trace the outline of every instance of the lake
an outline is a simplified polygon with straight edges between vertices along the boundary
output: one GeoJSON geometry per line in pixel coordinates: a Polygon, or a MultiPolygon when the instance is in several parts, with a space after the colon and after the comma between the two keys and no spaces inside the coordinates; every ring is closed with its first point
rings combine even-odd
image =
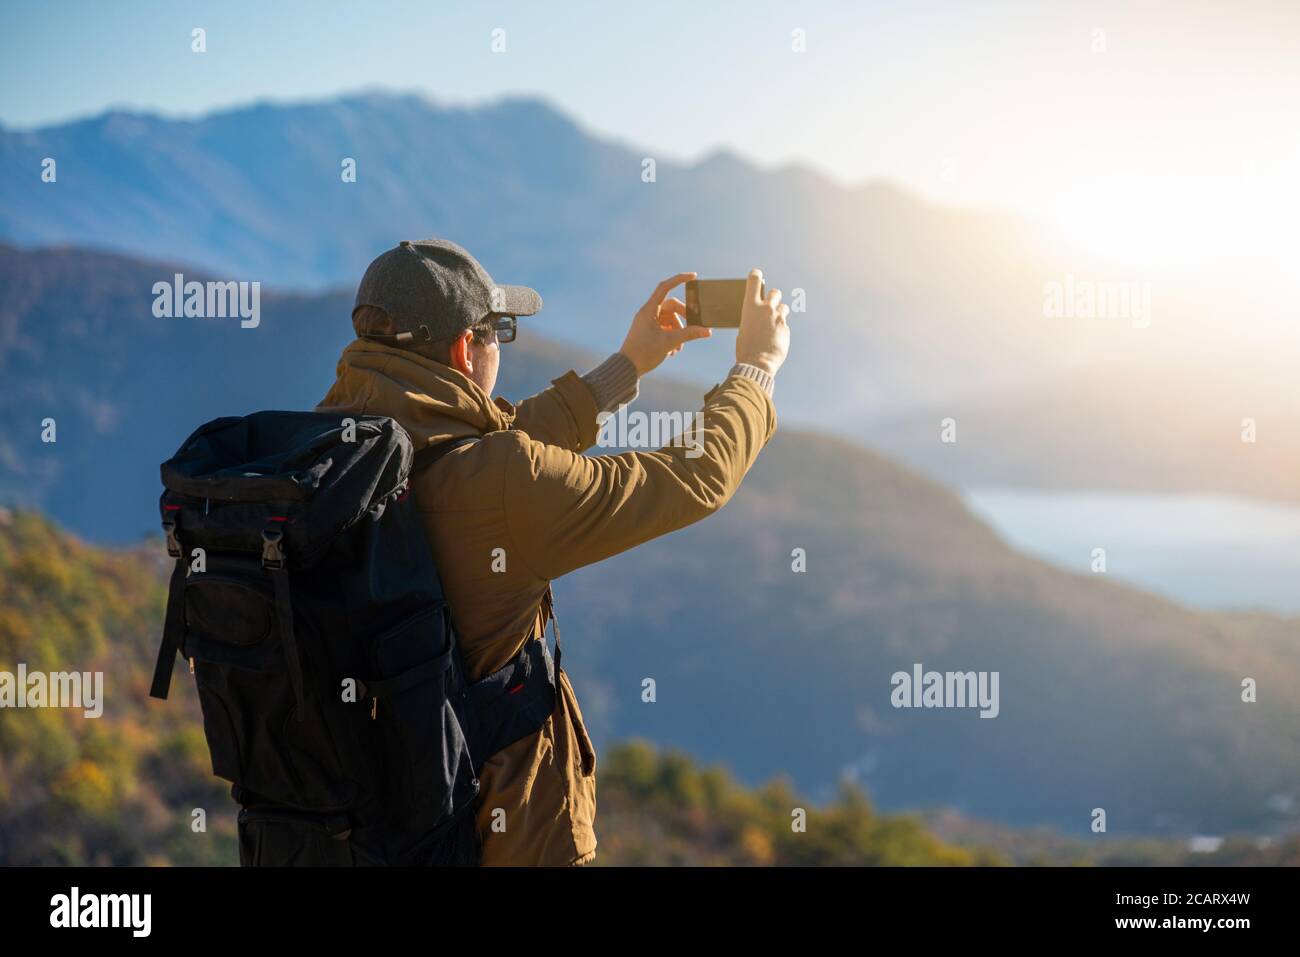
{"type": "Polygon", "coordinates": [[[1107,575],[1198,608],[1227,609],[1261,609],[1300,615],[1300,509],[1229,495],[1205,494],[1163,494],[1077,491],[1062,492],[983,487],[963,492],[967,505],[1017,549],[1073,571],[1091,573],[1093,548],[1106,548],[1107,575]]]}

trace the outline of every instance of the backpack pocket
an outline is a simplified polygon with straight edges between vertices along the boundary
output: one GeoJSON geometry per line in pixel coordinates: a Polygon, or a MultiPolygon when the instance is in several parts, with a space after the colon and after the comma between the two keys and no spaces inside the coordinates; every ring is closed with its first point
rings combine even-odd
{"type": "MultiPolygon", "coordinates": [[[[212,571],[190,574],[185,585],[186,630],[181,651],[194,669],[214,773],[269,799],[306,810],[332,811],[352,805],[357,788],[344,770],[336,743],[317,696],[308,692],[301,720],[283,654],[270,583],[262,570],[234,571],[232,562],[216,562],[212,571]]],[[[300,643],[313,624],[306,615],[295,616],[300,643]]]]}
{"type": "Polygon", "coordinates": [[[435,604],[375,639],[371,657],[378,679],[365,682],[376,725],[376,740],[386,759],[392,814],[405,830],[436,829],[446,824],[478,795],[478,784],[470,756],[467,700],[459,674],[446,605],[435,604]]]}
{"type": "Polygon", "coordinates": [[[284,671],[271,586],[265,575],[257,570],[242,574],[226,571],[190,573],[186,580],[185,595],[185,614],[186,630],[182,654],[187,658],[223,666],[265,673],[284,671]]]}
{"type": "Polygon", "coordinates": [[[289,866],[328,867],[354,867],[353,851],[344,822],[331,829],[332,821],[276,809],[245,809],[238,816],[239,859],[241,867],[285,867],[289,866]]]}

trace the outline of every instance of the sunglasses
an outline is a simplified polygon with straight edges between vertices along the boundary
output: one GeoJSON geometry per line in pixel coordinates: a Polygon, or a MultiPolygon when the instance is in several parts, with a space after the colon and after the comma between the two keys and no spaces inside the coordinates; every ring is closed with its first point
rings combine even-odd
{"type": "Polygon", "coordinates": [[[492,320],[491,327],[496,334],[497,341],[502,344],[514,341],[517,335],[517,318],[513,316],[500,316],[492,320]]]}

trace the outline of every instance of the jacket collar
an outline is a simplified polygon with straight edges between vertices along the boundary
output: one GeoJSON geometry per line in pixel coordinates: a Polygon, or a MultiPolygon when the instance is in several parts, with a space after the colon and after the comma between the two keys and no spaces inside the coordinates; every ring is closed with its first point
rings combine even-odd
{"type": "Polygon", "coordinates": [[[343,351],[336,369],[336,380],[316,410],[324,412],[352,411],[360,414],[388,416],[398,421],[411,437],[417,449],[433,442],[513,428],[514,407],[504,399],[492,400],[477,384],[455,369],[437,361],[400,348],[360,339],[354,341],[343,351]]]}

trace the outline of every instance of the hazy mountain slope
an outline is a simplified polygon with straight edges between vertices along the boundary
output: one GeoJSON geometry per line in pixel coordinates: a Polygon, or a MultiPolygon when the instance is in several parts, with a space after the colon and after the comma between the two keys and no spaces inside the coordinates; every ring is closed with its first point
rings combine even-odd
{"type": "MultiPolygon", "coordinates": [[[[571,671],[599,739],[641,735],[729,765],[751,783],[785,771],[816,796],[825,796],[842,771],[856,773],[885,808],[947,803],[988,818],[1085,829],[1093,806],[1107,808],[1112,830],[1270,828],[1300,792],[1300,712],[1296,622],[1261,616],[1245,619],[1201,615],[1096,578],[1072,576],[1011,552],[946,489],[851,443],[783,426],[732,504],[712,520],[565,579],[557,587],[571,671]],[[984,721],[973,711],[902,711],[890,707],[890,675],[917,662],[934,669],[1001,672],[1001,715],[984,721]],[[1239,681],[1249,675],[1261,685],[1258,704],[1241,703],[1239,681]],[[807,573],[791,572],[791,549],[807,549],[807,573]],[[657,702],[640,700],[645,677],[656,678],[657,702]]],[[[3,434],[0,500],[36,503],[82,534],[121,540],[156,529],[157,466],[199,422],[267,407],[307,407],[322,395],[346,336],[348,296],[265,297],[261,327],[244,331],[233,320],[162,320],[149,314],[150,284],[170,268],[116,257],[0,250],[2,414],[21,426],[3,434]],[[40,444],[40,420],[48,414],[60,422],[57,444],[40,444]]],[[[583,360],[526,332],[508,350],[503,394],[521,396],[583,360]]],[[[703,389],[651,377],[642,408],[695,409],[703,389]]]]}
{"type": "Polygon", "coordinates": [[[996,396],[971,396],[867,425],[862,435],[878,446],[947,483],[956,485],[1160,491],[1222,491],[1293,503],[1300,500],[1300,393],[1282,376],[1261,376],[1258,365],[1244,366],[1226,361],[1214,369],[1127,358],[1060,376],[1051,386],[1031,386],[996,396]],[[940,443],[941,420],[950,417],[957,421],[957,443],[940,443]]]}
{"type": "MultiPolygon", "coordinates": [[[[0,501],[43,508],[71,527],[100,539],[131,540],[157,528],[158,467],[197,426],[213,418],[270,408],[301,409],[314,407],[332,383],[338,356],[351,339],[351,294],[338,293],[311,296],[262,294],[262,320],[256,328],[241,328],[237,319],[160,319],[152,316],[152,285],[182,270],[188,279],[204,280],[208,275],[188,267],[138,261],[115,254],[66,249],[25,252],[0,244],[0,415],[18,427],[0,432],[0,501]],[[48,417],[56,421],[56,442],[42,442],[42,422],[48,417]]],[[[572,366],[584,372],[617,347],[625,329],[609,330],[600,356],[547,342],[530,323],[508,347],[500,384],[501,394],[521,398],[538,390],[572,366]]],[[[651,402],[673,383],[658,376],[643,385],[643,393],[651,402]]],[[[672,408],[697,408],[701,389],[692,386],[689,396],[672,408]]]]}
{"type": "Polygon", "coordinates": [[[601,731],[618,736],[634,733],[689,747],[707,759],[726,759],[748,776],[783,766],[800,781],[828,781],[840,770],[855,770],[884,807],[939,802],[1016,823],[1045,822],[1085,834],[1091,808],[1106,807],[1111,829],[1221,830],[1266,824],[1296,791],[1300,738],[1295,621],[1204,616],[1097,578],[1070,575],[1010,552],[947,491],[878,457],[831,439],[786,433],[765,452],[736,501],[713,520],[564,581],[558,597],[589,632],[592,649],[574,669],[597,684],[601,731]],[[889,675],[918,663],[939,670],[995,670],[1001,673],[1001,716],[981,721],[974,712],[894,710],[889,701],[889,675]],[[1242,704],[1239,684],[1248,675],[1272,689],[1267,703],[1242,704]],[[644,676],[658,681],[658,704],[642,705],[637,692],[644,676]],[[808,572],[790,572],[790,549],[808,548],[808,572]],[[647,583],[663,583],[647,601],[647,583]]]}

